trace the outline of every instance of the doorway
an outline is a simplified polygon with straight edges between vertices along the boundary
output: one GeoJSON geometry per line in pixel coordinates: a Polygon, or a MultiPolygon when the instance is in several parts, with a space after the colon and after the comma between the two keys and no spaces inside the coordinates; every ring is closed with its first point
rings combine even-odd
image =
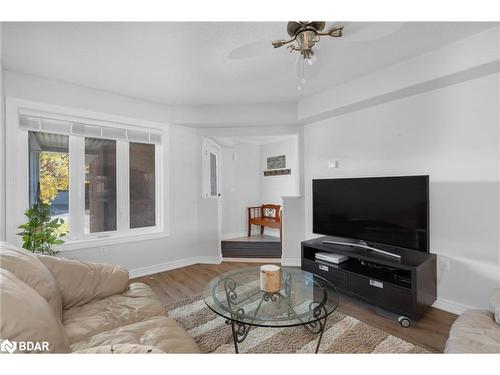
{"type": "Polygon", "coordinates": [[[298,134],[285,134],[284,135],[242,136],[215,136],[210,138],[219,148],[211,151],[209,146],[206,151],[207,172],[212,182],[207,188],[207,194],[214,194],[213,181],[217,180],[218,186],[217,193],[220,198],[220,223],[221,255],[224,260],[240,260],[244,261],[264,259],[280,261],[282,252],[282,245],[279,228],[264,227],[261,233],[261,226],[252,226],[252,234],[248,237],[248,208],[271,204],[283,207],[282,196],[299,196],[298,134]],[[217,179],[213,169],[217,169],[217,179]]]}

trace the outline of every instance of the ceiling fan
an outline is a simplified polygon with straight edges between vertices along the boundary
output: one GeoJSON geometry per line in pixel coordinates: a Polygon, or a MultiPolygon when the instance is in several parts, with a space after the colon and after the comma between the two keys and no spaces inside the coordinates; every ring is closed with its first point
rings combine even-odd
{"type": "Polygon", "coordinates": [[[287,47],[291,52],[296,51],[300,52],[304,59],[311,59],[314,54],[312,47],[319,41],[321,36],[328,36],[337,38],[342,36],[343,25],[335,25],[329,28],[327,31],[323,32],[326,23],[323,21],[315,21],[311,22],[305,21],[290,21],[287,25],[287,31],[291,38],[288,40],[278,40],[271,42],[275,49],[291,43],[296,42],[296,44],[292,44],[287,47]]]}
{"type": "Polygon", "coordinates": [[[299,52],[300,55],[297,56],[297,64],[296,66],[299,82],[297,89],[301,90],[303,85],[306,83],[305,72],[306,65],[313,65],[315,61],[313,48],[315,44],[320,41],[321,36],[328,36],[336,38],[342,37],[343,25],[335,25],[324,31],[326,23],[323,21],[290,21],[287,25],[287,31],[291,39],[287,40],[276,40],[271,43],[275,48],[279,48],[287,44],[290,52],[299,52]]]}
{"type": "MultiPolygon", "coordinates": [[[[311,77],[311,68],[317,73],[318,69],[310,67],[318,61],[318,43],[322,36],[334,38],[342,44],[372,41],[385,37],[399,30],[404,26],[404,22],[358,22],[332,23],[332,26],[326,28],[326,22],[322,21],[291,21],[287,23],[287,32],[290,38],[287,40],[276,40],[271,43],[275,50],[286,45],[290,53],[297,52],[296,65],[296,70],[298,77],[298,83],[297,87],[300,91],[306,82],[306,78],[311,77]]],[[[265,56],[270,57],[272,50],[268,39],[263,39],[242,45],[230,51],[227,57],[230,60],[243,60],[265,56]]],[[[341,45],[337,43],[322,43],[320,49],[327,51],[330,45],[341,45]]]]}

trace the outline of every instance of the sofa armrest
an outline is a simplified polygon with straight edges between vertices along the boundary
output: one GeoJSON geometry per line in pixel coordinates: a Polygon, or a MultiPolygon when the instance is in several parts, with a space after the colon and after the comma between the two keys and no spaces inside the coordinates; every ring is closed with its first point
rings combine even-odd
{"type": "Polygon", "coordinates": [[[455,321],[451,327],[445,349],[445,353],[500,353],[500,325],[495,322],[493,313],[485,310],[468,310],[461,314],[455,321]]]}
{"type": "Polygon", "coordinates": [[[127,290],[129,281],[128,271],[120,266],[87,262],[69,259],[40,255],[40,259],[52,274],[62,295],[63,308],[68,309],[72,307],[82,305],[96,299],[100,299],[115,294],[122,293],[127,290]]]}

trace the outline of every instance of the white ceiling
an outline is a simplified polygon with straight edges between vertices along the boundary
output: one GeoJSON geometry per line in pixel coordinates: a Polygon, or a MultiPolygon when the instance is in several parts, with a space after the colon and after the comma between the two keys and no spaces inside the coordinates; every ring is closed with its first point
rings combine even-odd
{"type": "Polygon", "coordinates": [[[223,147],[233,148],[237,142],[242,143],[251,144],[260,146],[261,145],[283,141],[288,139],[297,137],[297,134],[288,134],[286,135],[273,135],[251,136],[236,136],[232,137],[226,136],[212,136],[211,138],[223,147]]]}
{"type": "MultiPolygon", "coordinates": [[[[284,48],[273,50],[270,41],[286,38],[286,22],[238,22],[226,23],[210,22],[174,23],[170,22],[152,23],[16,23],[4,22],[2,33],[3,58],[6,69],[27,73],[161,103],[190,105],[211,104],[280,102],[295,101],[351,80],[481,31],[496,24],[490,23],[473,23],[429,22],[392,25],[395,32],[374,40],[349,38],[349,33],[356,35],[356,30],[375,25],[364,23],[345,23],[344,38],[337,39],[324,37],[317,46],[318,62],[313,66],[312,77],[302,91],[298,91],[294,57],[284,48]],[[241,59],[237,58],[255,51],[263,52],[256,57],[241,59]]],[[[391,25],[376,24],[391,30],[391,25]]]]}

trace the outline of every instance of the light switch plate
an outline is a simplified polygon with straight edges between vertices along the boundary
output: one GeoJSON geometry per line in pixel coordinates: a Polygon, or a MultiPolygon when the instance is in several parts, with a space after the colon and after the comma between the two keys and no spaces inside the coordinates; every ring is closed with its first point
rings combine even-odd
{"type": "Polygon", "coordinates": [[[441,270],[445,271],[449,271],[450,269],[450,258],[446,256],[440,255],[438,255],[438,266],[441,270]]]}
{"type": "Polygon", "coordinates": [[[328,167],[331,168],[338,168],[338,160],[336,160],[332,159],[328,161],[328,167]]]}

